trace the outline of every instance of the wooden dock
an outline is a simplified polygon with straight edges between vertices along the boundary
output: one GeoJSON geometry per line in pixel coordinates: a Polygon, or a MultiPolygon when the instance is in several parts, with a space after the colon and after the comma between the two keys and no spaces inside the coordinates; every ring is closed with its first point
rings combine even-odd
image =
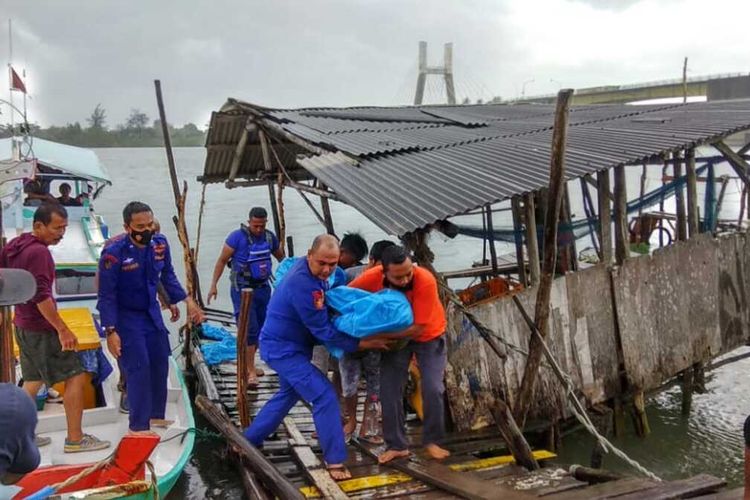
{"type": "MultiPolygon", "coordinates": [[[[482,430],[450,433],[443,444],[451,451],[451,458],[441,463],[425,459],[419,447],[420,427],[415,417],[408,419],[408,435],[414,454],[389,466],[379,466],[375,458],[380,449],[354,441],[350,444],[347,465],[352,474],[352,479],[336,483],[331,480],[323,464],[310,410],[301,401],[291,411],[281,427],[264,444],[262,451],[268,462],[272,464],[307,498],[401,498],[442,499],[454,498],[487,499],[492,498],[525,499],[539,497],[554,499],[595,498],[683,498],[717,494],[726,484],[723,480],[707,475],[701,475],[680,481],[658,482],[637,478],[624,478],[599,484],[592,484],[575,478],[568,468],[554,463],[555,454],[545,451],[535,451],[535,458],[544,465],[541,470],[530,472],[515,464],[497,430],[493,427],[482,430]]],[[[239,425],[236,397],[236,363],[226,363],[212,367],[204,366],[198,347],[207,340],[193,338],[193,359],[202,392],[219,404],[234,423],[239,425]]],[[[278,389],[278,375],[260,360],[258,365],[266,371],[257,389],[247,392],[252,418],[278,389]]],[[[362,393],[359,408],[361,414],[364,397],[362,393]]],[[[229,326],[226,318],[221,318],[225,326],[229,326]]],[[[741,498],[739,495],[720,498],[741,498]]]]}

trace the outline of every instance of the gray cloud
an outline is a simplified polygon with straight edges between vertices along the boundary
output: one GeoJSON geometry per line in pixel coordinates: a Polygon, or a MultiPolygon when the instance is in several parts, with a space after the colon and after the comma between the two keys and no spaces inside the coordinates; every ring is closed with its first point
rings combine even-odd
{"type": "MultiPolygon", "coordinates": [[[[740,23],[748,9],[741,0],[716,0],[716,9],[735,12],[726,18],[721,38],[700,35],[711,27],[698,0],[598,2],[591,0],[549,0],[537,2],[420,0],[371,0],[175,1],[5,0],[0,40],[6,40],[7,17],[14,19],[14,63],[28,69],[28,86],[33,93],[32,118],[44,124],[83,121],[98,102],[107,108],[110,126],[123,121],[132,107],[157,117],[152,79],[161,78],[170,121],[179,124],[191,121],[204,126],[209,114],[231,96],[275,107],[409,104],[414,93],[418,40],[428,40],[431,63],[438,63],[444,42],[453,41],[458,97],[517,96],[524,81],[535,80],[527,86],[527,94],[557,91],[558,85],[585,86],[678,77],[683,55],[690,55],[693,74],[743,70],[746,58],[740,52],[745,40],[731,38],[744,30],[740,23]],[[681,30],[664,30],[679,24],[681,30]]],[[[430,80],[427,98],[439,100],[442,88],[438,80],[430,80]]],[[[7,43],[0,43],[0,58],[7,59],[7,43]]]]}

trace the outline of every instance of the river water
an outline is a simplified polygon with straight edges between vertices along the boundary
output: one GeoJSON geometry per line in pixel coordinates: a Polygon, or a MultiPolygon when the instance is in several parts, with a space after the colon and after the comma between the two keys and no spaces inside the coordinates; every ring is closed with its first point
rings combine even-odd
{"type": "MultiPolygon", "coordinates": [[[[628,422],[629,434],[614,443],[656,474],[666,478],[684,477],[691,474],[706,473],[724,477],[736,486],[742,481],[742,424],[750,409],[750,394],[746,389],[746,379],[750,366],[749,359],[724,366],[708,374],[708,394],[694,395],[692,415],[686,419],[680,416],[680,392],[676,387],[649,399],[647,408],[652,434],[644,439],[636,438],[628,422]]],[[[179,276],[184,276],[178,240],[171,218],[176,214],[164,150],[159,148],[118,149],[96,149],[114,182],[95,203],[96,212],[105,217],[113,233],[121,232],[121,210],[127,202],[139,199],[152,207],[172,245],[175,264],[179,276]]],[[[225,189],[221,183],[207,186],[202,232],[199,249],[199,270],[204,293],[208,287],[214,263],[226,235],[246,220],[249,207],[257,205],[269,208],[267,188],[225,189]]],[[[193,457],[170,498],[241,498],[243,490],[231,463],[226,459],[222,442],[199,436],[193,457]]],[[[437,235],[432,237],[431,246],[436,256],[436,267],[442,271],[465,268],[482,259],[483,250],[480,240],[459,236],[453,240],[437,235]]],[[[195,178],[202,173],[205,152],[204,148],[177,148],[175,154],[179,178],[188,182],[188,230],[191,241],[195,241],[201,189],[195,178]]],[[[293,235],[296,254],[304,253],[315,235],[325,231],[297,193],[285,189],[285,209],[288,235],[293,235]]],[[[336,232],[359,231],[370,243],[388,236],[357,211],[334,201],[331,206],[336,232]]],[[[587,464],[593,441],[584,431],[565,436],[560,458],[562,462],[587,464]]],[[[736,181],[730,180],[722,211],[724,217],[734,217],[738,210],[739,194],[736,181]]],[[[217,307],[231,310],[226,272],[219,287],[217,307]]],[[[638,193],[641,170],[633,168],[628,174],[628,193],[638,193]]],[[[571,212],[583,214],[576,184],[570,184],[571,212]]],[[[661,172],[655,169],[649,173],[647,190],[657,187],[661,172]]],[[[607,468],[629,472],[617,459],[606,457],[605,464],[607,468]]],[[[502,212],[495,217],[495,226],[510,225],[509,214],[502,212]]],[[[510,244],[498,243],[498,255],[514,251],[510,244]]],[[[481,220],[464,216],[460,221],[481,225],[481,220]]],[[[590,244],[586,238],[578,242],[578,251],[590,244]]],[[[456,281],[453,286],[465,286],[467,282],[456,281]]],[[[725,172],[719,169],[716,176],[725,172]]]]}

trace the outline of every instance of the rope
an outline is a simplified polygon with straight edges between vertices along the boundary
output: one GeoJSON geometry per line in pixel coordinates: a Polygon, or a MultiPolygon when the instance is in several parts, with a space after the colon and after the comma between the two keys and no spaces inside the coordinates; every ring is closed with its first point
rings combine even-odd
{"type": "Polygon", "coordinates": [[[159,500],[160,498],[158,486],[158,481],[157,476],[155,472],[155,469],[151,461],[146,461],[146,465],[149,470],[151,482],[151,488],[153,492],[153,500],[159,500]]]}
{"type": "MultiPolygon", "coordinates": [[[[574,387],[570,376],[562,370],[540,333],[525,311],[517,296],[511,298],[517,306],[532,332],[540,342],[543,349],[544,356],[564,388],[568,399],[568,406],[571,412],[584,427],[598,442],[604,451],[615,455],[643,475],[655,481],[662,481],[660,478],[620,450],[602,435],[598,431],[590,419],[583,404],[579,400],[574,391],[574,387]]],[[[527,356],[527,352],[507,341],[485,325],[472,313],[465,306],[455,292],[448,287],[443,280],[438,280],[439,285],[443,288],[449,300],[459,309],[486,340],[488,336],[499,340],[507,348],[527,356]]]]}
{"type": "Polygon", "coordinates": [[[51,486],[53,493],[68,487],[76,483],[82,479],[100,470],[110,464],[112,459],[114,456],[114,452],[104,459],[96,463],[64,481],[51,486]]]}
{"type": "Polygon", "coordinates": [[[621,451],[602,435],[600,434],[591,421],[583,405],[575,394],[572,381],[569,375],[562,370],[537,328],[530,320],[517,297],[514,296],[513,299],[536,338],[540,343],[543,349],[543,353],[547,361],[553,369],[553,371],[560,381],[564,388],[568,399],[568,406],[570,410],[576,418],[595,438],[602,447],[605,452],[612,453],[643,475],[655,481],[662,481],[660,478],[621,451]]]}

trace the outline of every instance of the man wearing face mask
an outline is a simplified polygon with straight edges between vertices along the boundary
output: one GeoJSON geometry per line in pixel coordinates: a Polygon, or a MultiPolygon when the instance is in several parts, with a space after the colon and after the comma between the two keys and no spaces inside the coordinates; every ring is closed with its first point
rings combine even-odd
{"type": "Polygon", "coordinates": [[[129,237],[116,240],[103,250],[99,263],[98,309],[101,316],[101,322],[106,331],[108,348],[124,370],[128,384],[129,414],[129,428],[132,433],[149,432],[151,427],[167,427],[172,423],[164,419],[167,393],[168,360],[170,349],[167,330],[163,322],[157,292],[158,284],[162,284],[171,305],[186,300],[189,319],[194,322],[203,322],[203,312],[185,292],[177,279],[172,264],[169,246],[165,236],[154,232],[153,212],[149,206],[140,202],[130,202],[123,210],[124,228],[129,237]]]}
{"type": "Polygon", "coordinates": [[[417,360],[422,377],[422,398],[424,405],[423,446],[428,455],[435,459],[445,459],[450,453],[438,445],[444,434],[444,374],[447,362],[447,352],[444,334],[447,325],[444,309],[439,297],[436,279],[428,270],[414,265],[410,254],[402,246],[391,246],[382,252],[382,265],[371,268],[352,281],[348,286],[374,292],[387,288],[403,292],[413,307],[414,324],[404,332],[411,338],[403,349],[382,353],[380,388],[383,419],[383,431],[387,450],[378,457],[381,464],[409,455],[404,423],[403,396],[408,374],[408,367],[412,353],[416,354],[417,360]]]}

